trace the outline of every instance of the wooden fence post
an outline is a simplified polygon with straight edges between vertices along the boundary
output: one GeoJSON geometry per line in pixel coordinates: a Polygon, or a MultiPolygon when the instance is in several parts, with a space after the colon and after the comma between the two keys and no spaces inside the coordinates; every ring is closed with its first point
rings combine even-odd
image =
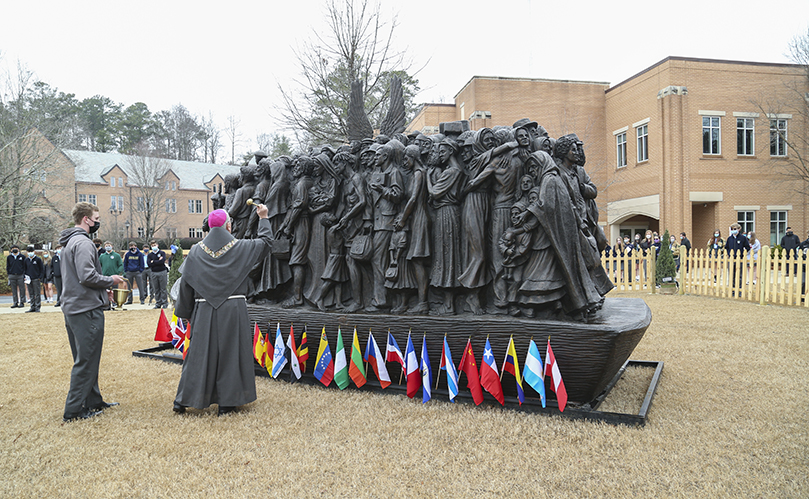
{"type": "Polygon", "coordinates": [[[686,270],[689,268],[686,252],[686,248],[682,244],[679,248],[680,274],[680,282],[678,294],[683,295],[685,291],[686,282],[690,277],[686,270]]]}
{"type": "Polygon", "coordinates": [[[770,277],[769,266],[769,257],[770,253],[769,246],[762,246],[759,252],[759,262],[758,266],[759,270],[758,280],[759,292],[759,305],[765,305],[765,289],[770,277]]]}
{"type": "Polygon", "coordinates": [[[652,293],[656,293],[657,286],[656,283],[656,252],[655,247],[651,245],[648,253],[649,257],[649,263],[650,271],[647,275],[651,275],[651,279],[649,283],[652,293]]]}

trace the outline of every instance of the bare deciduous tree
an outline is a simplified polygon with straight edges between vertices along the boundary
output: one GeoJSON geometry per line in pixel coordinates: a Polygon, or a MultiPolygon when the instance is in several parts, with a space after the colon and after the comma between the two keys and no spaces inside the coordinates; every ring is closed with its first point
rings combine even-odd
{"type": "Polygon", "coordinates": [[[366,113],[371,119],[371,125],[378,129],[383,118],[389,90],[388,81],[393,74],[402,78],[406,105],[409,118],[414,114],[413,98],[418,91],[418,81],[408,74],[412,66],[405,53],[394,49],[393,36],[398,23],[395,16],[389,21],[384,20],[378,3],[372,4],[367,0],[330,0],[326,3],[327,19],[326,33],[313,32],[311,37],[296,52],[302,75],[294,81],[300,88],[299,92],[279,87],[284,101],[279,111],[283,124],[297,135],[312,143],[343,143],[348,133],[346,121],[352,81],[362,81],[366,113]]]}
{"type": "Polygon", "coordinates": [[[225,133],[230,141],[231,147],[231,160],[229,164],[233,165],[237,164],[235,160],[235,149],[237,144],[241,138],[241,132],[239,131],[240,121],[239,119],[232,115],[227,118],[227,124],[225,129],[225,133]]]}
{"type": "Polygon", "coordinates": [[[150,239],[173,218],[174,213],[170,213],[166,206],[166,202],[169,198],[164,179],[170,170],[170,164],[164,159],[157,157],[145,145],[139,145],[136,153],[127,157],[125,168],[128,175],[128,181],[133,187],[134,200],[131,209],[133,225],[144,229],[144,239],[150,239]]]}
{"type": "MultiPolygon", "coordinates": [[[[60,171],[56,159],[60,152],[38,129],[39,125],[55,127],[53,118],[33,104],[36,83],[32,73],[18,63],[16,74],[3,74],[4,84],[0,92],[0,246],[22,242],[26,238],[33,242],[50,242],[54,238],[52,233],[45,234],[38,229],[44,216],[52,226],[61,227],[67,223],[71,213],[65,213],[57,208],[72,199],[73,178],[60,171]]],[[[53,130],[55,138],[62,135],[57,130],[53,130]]]]}

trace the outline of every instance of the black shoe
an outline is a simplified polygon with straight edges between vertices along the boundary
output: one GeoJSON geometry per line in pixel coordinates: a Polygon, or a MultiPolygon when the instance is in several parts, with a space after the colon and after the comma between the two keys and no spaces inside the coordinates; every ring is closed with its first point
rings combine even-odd
{"type": "Polygon", "coordinates": [[[155,309],[159,309],[162,308],[158,305],[156,305],[152,308],[155,309]]]}
{"type": "Polygon", "coordinates": [[[15,309],[13,308],[18,308],[18,304],[14,303],[16,304],[14,304],[9,308],[15,309]]]}
{"type": "Polygon", "coordinates": [[[53,306],[58,307],[59,307],[62,305],[58,302],[53,306]]]}
{"type": "Polygon", "coordinates": [[[38,311],[32,308],[30,309],[25,311],[25,313],[36,312],[38,311]]]}
{"type": "Polygon", "coordinates": [[[69,415],[65,414],[63,418],[63,423],[67,423],[79,420],[89,419],[98,415],[103,412],[100,410],[94,410],[86,408],[83,408],[81,412],[77,414],[73,415],[69,415]]]}
{"type": "Polygon", "coordinates": [[[218,416],[222,416],[233,412],[237,409],[237,407],[231,406],[219,406],[218,411],[218,416]]]}
{"type": "Polygon", "coordinates": [[[181,406],[178,402],[174,402],[172,410],[176,413],[181,414],[185,413],[186,409],[186,407],[182,405],[181,406]]]}
{"type": "Polygon", "coordinates": [[[108,408],[120,405],[118,402],[114,402],[110,403],[106,402],[102,402],[102,403],[96,406],[90,408],[90,410],[95,411],[101,411],[108,408]]]}

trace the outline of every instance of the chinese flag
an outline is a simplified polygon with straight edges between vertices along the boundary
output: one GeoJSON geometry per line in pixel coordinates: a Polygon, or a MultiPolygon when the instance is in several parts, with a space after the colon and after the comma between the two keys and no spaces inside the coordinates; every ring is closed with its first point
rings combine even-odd
{"type": "Polygon", "coordinates": [[[483,395],[477,366],[471,344],[471,339],[469,339],[463,354],[458,370],[464,372],[467,376],[467,387],[469,388],[474,400],[475,404],[478,405],[483,402],[483,395]]]}

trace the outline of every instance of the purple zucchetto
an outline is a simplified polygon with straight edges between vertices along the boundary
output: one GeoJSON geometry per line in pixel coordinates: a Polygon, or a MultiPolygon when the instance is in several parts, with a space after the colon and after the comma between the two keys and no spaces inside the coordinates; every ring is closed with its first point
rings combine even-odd
{"type": "Polygon", "coordinates": [[[208,224],[210,228],[220,227],[224,226],[228,220],[228,215],[226,211],[221,209],[217,209],[209,214],[208,219],[208,224]]]}

